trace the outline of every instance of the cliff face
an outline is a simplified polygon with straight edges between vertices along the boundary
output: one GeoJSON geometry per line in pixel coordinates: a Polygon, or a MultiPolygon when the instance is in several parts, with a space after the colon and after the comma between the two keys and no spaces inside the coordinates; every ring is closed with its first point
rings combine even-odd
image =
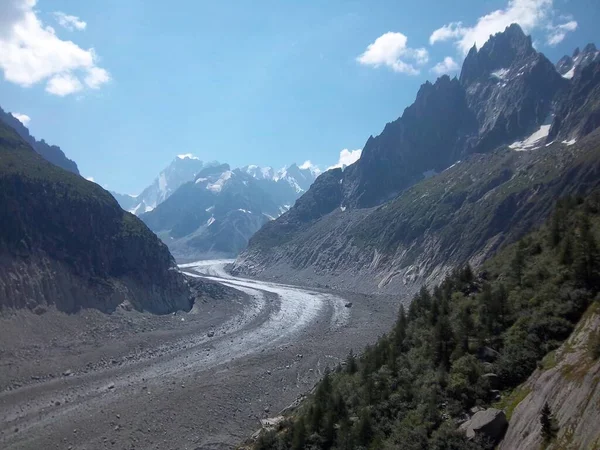
{"type": "Polygon", "coordinates": [[[556,110],[556,116],[549,133],[548,140],[572,141],[589,133],[600,125],[600,60],[589,64],[576,73],[568,89],[560,96],[556,110]]]}
{"type": "MultiPolygon", "coordinates": [[[[476,266],[506,243],[514,241],[545,220],[557,198],[565,195],[584,194],[600,185],[600,131],[597,131],[573,145],[558,143],[529,152],[517,152],[507,149],[485,154],[475,154],[451,168],[406,190],[395,199],[377,208],[358,209],[329,208],[331,212],[318,218],[296,223],[290,220],[298,213],[294,209],[259,230],[250,241],[249,248],[235,261],[234,272],[255,276],[331,286],[340,289],[353,289],[364,292],[397,292],[399,287],[439,281],[451,268],[469,261],[476,266]]],[[[320,177],[313,187],[324,186],[320,177]]],[[[330,190],[325,189],[321,195],[326,198],[330,190]]]]}
{"type": "Polygon", "coordinates": [[[569,449],[579,449],[584,450],[600,448],[600,366],[600,360],[594,352],[594,348],[600,344],[600,304],[596,303],[592,305],[571,336],[563,345],[544,359],[544,368],[539,369],[519,388],[519,392],[527,394],[514,410],[509,422],[509,427],[504,439],[499,448],[503,450],[540,448],[543,442],[541,435],[540,412],[545,403],[549,405],[559,428],[556,436],[546,448],[550,450],[569,449]]]}
{"type": "Polygon", "coordinates": [[[162,313],[191,308],[189,291],[183,277],[177,270],[173,259],[165,245],[135,216],[122,210],[114,198],[99,186],[47,162],[10,128],[0,123],[0,257],[0,308],[34,308],[38,305],[54,304],[60,310],[71,312],[83,307],[95,307],[104,311],[111,311],[126,300],[136,309],[162,313]]]}

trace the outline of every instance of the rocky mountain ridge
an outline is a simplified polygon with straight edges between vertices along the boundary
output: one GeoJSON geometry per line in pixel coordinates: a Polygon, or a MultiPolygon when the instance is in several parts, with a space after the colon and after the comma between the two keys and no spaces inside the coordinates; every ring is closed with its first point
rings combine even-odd
{"type": "Polygon", "coordinates": [[[0,122],[0,221],[3,225],[0,229],[0,309],[28,308],[42,314],[49,305],[68,313],[91,307],[109,313],[119,306],[162,314],[182,309],[189,310],[192,305],[189,288],[165,245],[135,216],[122,210],[112,196],[98,185],[47,162],[10,127],[0,122]]]}
{"type": "Polygon", "coordinates": [[[19,120],[11,114],[0,108],[0,122],[16,131],[21,138],[26,142],[38,153],[45,159],[51,163],[66,170],[76,174],[80,174],[78,168],[75,162],[67,158],[63,151],[58,146],[50,145],[43,140],[37,141],[29,132],[26,126],[19,120]]]}
{"type": "Polygon", "coordinates": [[[480,50],[472,49],[466,59],[459,79],[444,77],[422,86],[413,105],[408,107],[401,118],[387,125],[379,137],[368,139],[360,160],[340,173],[324,173],[291,210],[257,232],[234,266],[235,273],[272,278],[298,277],[316,284],[373,291],[437,280],[454,265],[470,261],[475,264],[501,245],[518,237],[545,217],[557,195],[589,189],[597,176],[599,135],[592,132],[598,125],[597,115],[600,109],[596,72],[600,63],[591,63],[569,80],[561,76],[544,56],[533,49],[531,41],[516,24],[492,37],[480,50]],[[309,203],[321,205],[315,215],[300,212],[305,197],[309,203]]]}
{"type": "Polygon", "coordinates": [[[584,68],[588,65],[599,60],[600,60],[600,52],[593,43],[588,43],[581,52],[578,46],[571,56],[567,55],[564,56],[557,62],[556,67],[557,71],[565,78],[572,79],[576,73],[584,68]]]}

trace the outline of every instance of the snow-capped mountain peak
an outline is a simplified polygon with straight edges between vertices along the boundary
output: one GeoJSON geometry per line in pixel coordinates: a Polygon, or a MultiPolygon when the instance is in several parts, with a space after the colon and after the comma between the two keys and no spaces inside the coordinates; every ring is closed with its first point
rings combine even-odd
{"type": "Polygon", "coordinates": [[[157,178],[137,196],[132,196],[113,194],[123,208],[137,215],[140,215],[150,211],[163,202],[184,183],[194,180],[197,173],[206,168],[220,164],[217,162],[205,163],[191,153],[178,154],[166,168],[160,172],[157,178]]]}
{"type": "Polygon", "coordinates": [[[198,160],[199,160],[199,158],[190,153],[185,153],[187,154],[181,154],[177,155],[177,158],[181,160],[187,159],[198,160]]]}
{"type": "Polygon", "coordinates": [[[243,172],[251,176],[257,180],[268,181],[275,183],[285,184],[292,188],[295,194],[300,194],[306,191],[320,173],[317,167],[313,165],[308,160],[300,167],[295,163],[291,164],[276,171],[270,166],[262,168],[256,165],[249,165],[239,169],[243,172]]]}

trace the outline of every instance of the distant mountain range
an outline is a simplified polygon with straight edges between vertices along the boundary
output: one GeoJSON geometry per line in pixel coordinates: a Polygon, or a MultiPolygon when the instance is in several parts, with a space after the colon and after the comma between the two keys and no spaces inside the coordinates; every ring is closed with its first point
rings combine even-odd
{"type": "Polygon", "coordinates": [[[177,156],[158,176],[153,182],[138,195],[135,196],[111,192],[119,202],[123,208],[137,215],[151,211],[164,201],[183,184],[193,179],[196,174],[205,167],[218,165],[219,163],[215,161],[206,163],[191,154],[183,154],[177,156]]]}
{"type": "Polygon", "coordinates": [[[591,44],[555,65],[534,49],[531,40],[518,25],[511,25],[504,32],[494,35],[479,49],[473,47],[467,55],[459,78],[441,77],[434,83],[426,82],[418,91],[415,102],[396,120],[387,124],[379,136],[368,138],[359,161],[343,170],[337,169],[324,172],[288,212],[263,226],[251,239],[248,247],[237,259],[234,271],[241,274],[367,291],[384,290],[394,292],[401,286],[437,281],[451,268],[469,261],[475,265],[504,244],[517,239],[547,216],[556,197],[568,193],[586,193],[600,184],[600,138],[595,130],[600,124],[600,64],[596,48],[591,44]]]}
{"type": "Polygon", "coordinates": [[[123,207],[139,215],[154,232],[168,245],[175,256],[180,260],[236,256],[246,245],[250,236],[269,220],[273,220],[292,206],[297,198],[309,189],[317,174],[314,169],[306,168],[302,169],[295,164],[277,171],[269,167],[262,168],[254,165],[232,170],[229,165],[214,162],[206,164],[191,155],[180,155],[159,176],[155,182],[136,197],[113,194],[123,207]]]}

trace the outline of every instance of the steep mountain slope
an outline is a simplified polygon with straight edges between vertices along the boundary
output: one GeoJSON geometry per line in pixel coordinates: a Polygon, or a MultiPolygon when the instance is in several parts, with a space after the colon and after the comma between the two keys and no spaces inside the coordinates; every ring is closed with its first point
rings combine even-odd
{"type": "Polygon", "coordinates": [[[475,116],[469,111],[464,90],[458,80],[443,76],[433,84],[427,82],[420,89],[414,103],[405,110],[401,118],[387,125],[379,136],[368,138],[359,161],[346,169],[343,182],[344,194],[343,206],[374,206],[396,195],[402,190],[424,177],[427,172],[438,172],[447,167],[459,157],[465,145],[465,137],[476,132],[475,116]]]}
{"type": "Polygon", "coordinates": [[[505,438],[499,447],[500,450],[511,450],[515,448],[539,448],[545,443],[541,433],[540,414],[544,404],[548,404],[556,421],[557,430],[554,438],[545,448],[549,450],[572,449],[595,449],[600,447],[600,431],[597,426],[600,420],[600,303],[595,303],[588,310],[567,342],[546,357],[540,366],[524,384],[519,387],[514,396],[520,400],[514,407],[505,438]]]}
{"type": "Polygon", "coordinates": [[[190,295],[186,282],[175,266],[174,261],[167,248],[141,221],[131,214],[124,212],[110,194],[97,185],[47,162],[39,155],[8,126],[0,123],[0,245],[0,308],[28,308],[42,312],[45,305],[53,304],[61,311],[74,312],[81,308],[91,307],[110,312],[123,302],[137,309],[160,314],[191,307],[190,295]]]}
{"type": "Polygon", "coordinates": [[[127,210],[139,216],[144,213],[149,212],[163,202],[183,184],[193,180],[196,174],[200,172],[203,168],[219,165],[216,161],[205,163],[198,158],[190,154],[183,154],[177,156],[158,176],[153,183],[143,190],[141,194],[134,196],[124,194],[112,193],[123,209],[127,210]]]}
{"type": "Polygon", "coordinates": [[[266,425],[255,441],[249,443],[253,449],[302,448],[324,449],[339,448],[493,450],[504,437],[500,449],[597,449],[600,442],[599,415],[600,301],[600,188],[586,197],[566,197],[558,200],[550,221],[513,245],[506,247],[485,263],[477,276],[469,265],[455,270],[432,290],[422,288],[406,309],[402,304],[394,327],[357,355],[351,351],[345,361],[332,370],[326,370],[322,379],[308,396],[289,408],[285,416],[271,419],[275,426],[266,425]],[[539,422],[545,401],[552,405],[545,432],[539,422]]]}
{"type": "Polygon", "coordinates": [[[549,141],[558,140],[569,142],[573,142],[580,136],[584,136],[600,126],[600,59],[587,65],[576,74],[568,88],[559,98],[554,121],[550,129],[548,139],[549,141]]]}
{"type": "Polygon", "coordinates": [[[516,140],[520,137],[529,135],[547,123],[555,96],[568,85],[568,81],[559,75],[551,62],[543,54],[536,52],[532,45],[531,38],[526,36],[518,25],[512,24],[505,31],[490,38],[479,51],[474,46],[464,61],[460,77],[461,84],[466,90],[467,103],[476,116],[478,124],[478,134],[471,139],[469,152],[485,152],[516,140]]]}
{"type": "Polygon", "coordinates": [[[437,281],[454,266],[469,261],[476,265],[506,242],[510,242],[544,220],[557,196],[573,193],[584,193],[600,185],[600,130],[572,145],[558,143],[530,152],[516,152],[507,148],[484,154],[476,154],[437,175],[419,183],[379,208],[343,210],[335,205],[340,195],[326,185],[335,185],[340,172],[327,172],[317,179],[312,189],[297,202],[296,206],[277,220],[266,225],[253,236],[246,251],[239,256],[234,266],[234,272],[255,276],[280,279],[291,277],[290,281],[313,283],[368,292],[379,290],[395,292],[397,287],[437,281]],[[310,203],[326,205],[321,215],[308,216],[300,215],[298,206],[311,196],[318,196],[310,203]]]}
{"type": "Polygon", "coordinates": [[[596,78],[597,63],[589,64],[570,80],[561,76],[544,56],[533,49],[531,42],[515,24],[489,39],[480,50],[472,49],[466,59],[459,80],[442,77],[434,84],[427,83],[421,87],[415,101],[397,121],[387,125],[380,136],[369,139],[358,162],[335,175],[338,184],[320,183],[323,174],[304,196],[328,205],[315,216],[297,213],[302,197],[294,208],[256,233],[233,267],[237,273],[266,277],[293,277],[301,281],[372,291],[379,289],[393,290],[400,284],[437,280],[453,266],[470,260],[475,264],[505,242],[509,242],[543,220],[555,196],[579,190],[583,192],[596,183],[598,160],[598,132],[582,139],[598,126],[600,80],[596,78]],[[391,196],[396,198],[375,208],[391,196]]]}
{"type": "Polygon", "coordinates": [[[40,142],[30,135],[29,130],[17,119],[11,114],[6,112],[0,108],[0,122],[15,130],[22,139],[26,142],[38,153],[45,159],[55,165],[73,173],[79,174],[78,168],[75,162],[67,158],[62,150],[57,146],[47,144],[43,139],[40,142]]]}

